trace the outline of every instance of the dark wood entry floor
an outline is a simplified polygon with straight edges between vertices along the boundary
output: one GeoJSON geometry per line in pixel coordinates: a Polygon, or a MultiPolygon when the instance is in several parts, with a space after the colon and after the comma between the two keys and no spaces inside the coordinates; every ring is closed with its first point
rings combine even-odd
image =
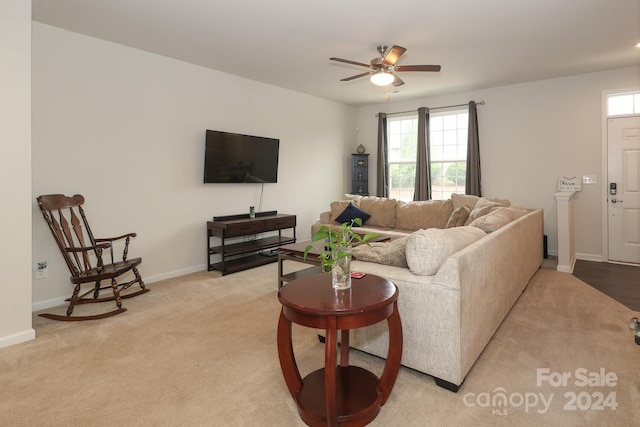
{"type": "Polygon", "coordinates": [[[640,266],[635,266],[615,264],[611,263],[577,260],[574,268],[573,275],[598,290],[635,311],[640,311],[640,266]]]}

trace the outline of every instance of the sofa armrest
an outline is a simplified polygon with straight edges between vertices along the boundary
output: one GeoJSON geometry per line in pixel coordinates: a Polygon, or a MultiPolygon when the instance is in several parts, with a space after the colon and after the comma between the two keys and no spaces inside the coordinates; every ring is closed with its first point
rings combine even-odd
{"type": "Polygon", "coordinates": [[[459,342],[460,367],[462,380],[473,364],[542,263],[543,219],[543,210],[536,209],[481,239],[448,258],[434,277],[434,284],[460,293],[458,326],[460,331],[459,342]]]}

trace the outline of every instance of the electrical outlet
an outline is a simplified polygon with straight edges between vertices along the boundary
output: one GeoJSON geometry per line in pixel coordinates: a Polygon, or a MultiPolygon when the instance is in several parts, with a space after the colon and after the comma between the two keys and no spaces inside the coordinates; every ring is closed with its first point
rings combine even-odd
{"type": "Polygon", "coordinates": [[[35,269],[35,279],[43,279],[47,277],[47,264],[46,260],[41,262],[36,262],[35,269]]]}

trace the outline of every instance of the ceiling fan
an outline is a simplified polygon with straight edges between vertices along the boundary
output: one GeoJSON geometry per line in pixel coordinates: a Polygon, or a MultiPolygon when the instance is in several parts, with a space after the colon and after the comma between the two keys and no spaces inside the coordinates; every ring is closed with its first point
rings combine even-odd
{"type": "Polygon", "coordinates": [[[369,64],[333,57],[329,58],[330,60],[369,68],[369,71],[339,80],[342,81],[350,81],[370,74],[372,83],[381,86],[392,84],[397,87],[405,83],[394,73],[408,71],[420,71],[437,72],[441,70],[441,65],[395,65],[398,60],[405,52],[406,48],[400,46],[394,45],[390,48],[386,46],[382,45],[377,47],[380,56],[371,60],[369,64]]]}

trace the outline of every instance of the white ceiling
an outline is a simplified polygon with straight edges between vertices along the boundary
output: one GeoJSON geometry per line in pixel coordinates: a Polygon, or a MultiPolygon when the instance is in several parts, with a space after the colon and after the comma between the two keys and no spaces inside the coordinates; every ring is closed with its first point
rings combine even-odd
{"type": "Polygon", "coordinates": [[[367,70],[360,67],[328,61],[331,56],[367,63],[377,55],[376,46],[397,44],[409,49],[396,65],[441,64],[440,73],[418,72],[398,73],[406,83],[390,96],[392,100],[429,96],[631,66],[640,64],[640,50],[634,46],[640,41],[640,0],[258,0],[33,0],[33,20],[281,87],[349,104],[359,105],[383,102],[387,89],[375,86],[365,77],[347,83],[338,80],[367,70]]]}

